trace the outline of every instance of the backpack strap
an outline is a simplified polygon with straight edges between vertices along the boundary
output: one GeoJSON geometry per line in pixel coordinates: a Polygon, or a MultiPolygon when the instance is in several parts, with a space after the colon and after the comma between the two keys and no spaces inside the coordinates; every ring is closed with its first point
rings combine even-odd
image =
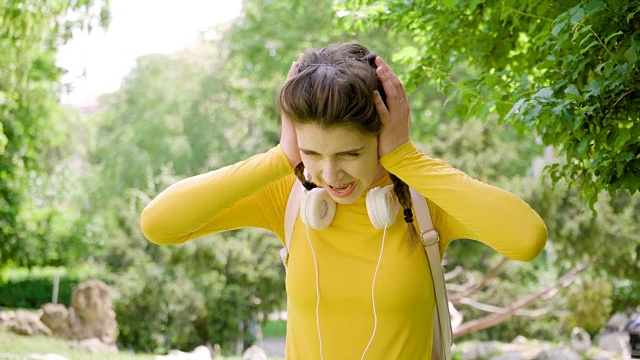
{"type": "Polygon", "coordinates": [[[434,314],[433,344],[432,355],[432,360],[451,360],[451,355],[452,333],[445,280],[441,265],[441,259],[439,247],[439,233],[434,229],[426,198],[413,189],[410,189],[414,208],[421,232],[421,238],[424,249],[427,256],[431,272],[434,288],[436,304],[436,310],[434,314]]]}
{"type": "Polygon", "coordinates": [[[296,220],[299,212],[301,197],[305,187],[298,181],[294,180],[288,199],[285,211],[284,227],[285,235],[285,246],[280,251],[281,258],[286,269],[288,263],[289,251],[291,244],[291,239],[296,220]]]}

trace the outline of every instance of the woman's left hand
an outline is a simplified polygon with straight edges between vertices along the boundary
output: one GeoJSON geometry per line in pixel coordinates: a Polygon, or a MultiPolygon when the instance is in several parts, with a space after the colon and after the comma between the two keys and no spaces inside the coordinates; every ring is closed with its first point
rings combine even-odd
{"type": "Polygon", "coordinates": [[[411,120],[408,99],[403,86],[396,74],[391,69],[379,56],[375,59],[376,69],[376,73],[381,82],[385,92],[388,106],[385,105],[379,93],[375,90],[375,104],[382,123],[382,128],[379,138],[378,150],[380,158],[391,152],[404,143],[410,141],[410,128],[411,120]]]}

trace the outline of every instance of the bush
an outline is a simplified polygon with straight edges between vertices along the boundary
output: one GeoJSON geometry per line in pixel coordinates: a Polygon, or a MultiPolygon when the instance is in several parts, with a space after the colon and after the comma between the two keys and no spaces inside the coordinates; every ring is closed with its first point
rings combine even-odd
{"type": "Polygon", "coordinates": [[[28,269],[22,268],[7,269],[2,277],[3,281],[0,285],[0,306],[14,308],[27,308],[36,309],[41,307],[47,303],[52,302],[54,279],[59,274],[60,280],[58,294],[58,303],[69,306],[71,301],[71,296],[73,288],[80,283],[92,278],[98,278],[106,282],[107,275],[98,268],[89,266],[83,266],[77,269],[71,270],[64,268],[49,267],[28,269]]]}
{"type": "Polygon", "coordinates": [[[593,337],[606,323],[609,318],[612,307],[612,286],[608,280],[588,275],[584,275],[575,286],[571,287],[566,297],[568,301],[567,308],[572,311],[564,320],[568,331],[574,327],[580,327],[586,330],[593,337]]]}
{"type": "Polygon", "coordinates": [[[243,337],[241,328],[252,329],[259,312],[266,313],[282,306],[285,298],[284,287],[284,271],[277,251],[281,245],[273,236],[254,231],[243,230],[210,236],[206,239],[169,247],[152,246],[129,267],[126,272],[115,279],[116,296],[113,302],[119,327],[118,343],[122,347],[146,352],[163,353],[170,349],[190,350],[199,345],[208,344],[220,344],[224,353],[232,352],[237,341],[243,337]]]}
{"type": "Polygon", "coordinates": [[[119,330],[118,342],[120,346],[150,352],[163,353],[172,348],[189,349],[203,344],[197,331],[193,324],[204,316],[205,309],[202,294],[195,289],[193,283],[186,277],[181,269],[168,270],[148,260],[140,262],[126,273],[117,279],[116,286],[118,293],[114,302],[119,330]]]}

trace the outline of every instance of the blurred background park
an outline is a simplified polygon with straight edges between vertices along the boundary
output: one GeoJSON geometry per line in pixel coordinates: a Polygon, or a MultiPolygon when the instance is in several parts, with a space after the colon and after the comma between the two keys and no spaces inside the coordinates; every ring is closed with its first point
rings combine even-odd
{"type": "Polygon", "coordinates": [[[285,309],[284,270],[277,253],[282,243],[272,233],[243,229],[213,235],[178,246],[157,246],[144,239],[139,226],[140,211],[155,195],[177,180],[228,165],[276,146],[280,136],[274,97],[291,64],[304,49],[353,40],[375,51],[393,66],[407,88],[412,111],[412,139],[424,153],[447,161],[471,176],[514,192],[528,202],[546,221],[550,237],[545,251],[531,263],[512,262],[481,244],[466,240],[455,241],[447,250],[445,261],[451,303],[461,315],[455,334],[456,341],[511,341],[518,336],[563,343],[577,326],[594,337],[604,332],[613,313],[637,313],[640,302],[640,81],[637,58],[640,49],[640,4],[615,0],[509,1],[455,0],[335,0],[152,1],[140,0],[0,0],[0,305],[5,309],[38,309],[51,301],[55,279],[59,279],[57,302],[70,305],[72,288],[88,279],[99,279],[112,288],[119,349],[160,355],[171,349],[190,350],[201,344],[219,344],[223,354],[231,355],[260,339],[284,337],[285,316],[269,321],[271,316],[285,309]]]}

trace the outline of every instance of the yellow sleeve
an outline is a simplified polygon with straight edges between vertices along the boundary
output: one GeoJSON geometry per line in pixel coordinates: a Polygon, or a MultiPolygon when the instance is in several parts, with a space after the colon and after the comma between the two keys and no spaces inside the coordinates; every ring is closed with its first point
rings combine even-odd
{"type": "Polygon", "coordinates": [[[140,222],[144,235],[152,242],[159,244],[178,244],[211,233],[244,227],[258,227],[273,231],[279,234],[283,233],[284,210],[293,179],[293,172],[284,152],[279,145],[265,153],[256,155],[244,161],[213,171],[182,180],[172,185],[162,192],[146,206],[142,213],[140,222]]]}
{"type": "Polygon", "coordinates": [[[517,196],[507,191],[484,183],[474,179],[441,160],[431,158],[417,150],[412,142],[407,142],[382,158],[381,163],[384,167],[428,199],[434,226],[441,235],[441,251],[445,248],[450,241],[461,238],[471,239],[484,243],[513,260],[530,261],[537,257],[545,246],[547,238],[547,229],[542,219],[530,206],[517,196]]]}

